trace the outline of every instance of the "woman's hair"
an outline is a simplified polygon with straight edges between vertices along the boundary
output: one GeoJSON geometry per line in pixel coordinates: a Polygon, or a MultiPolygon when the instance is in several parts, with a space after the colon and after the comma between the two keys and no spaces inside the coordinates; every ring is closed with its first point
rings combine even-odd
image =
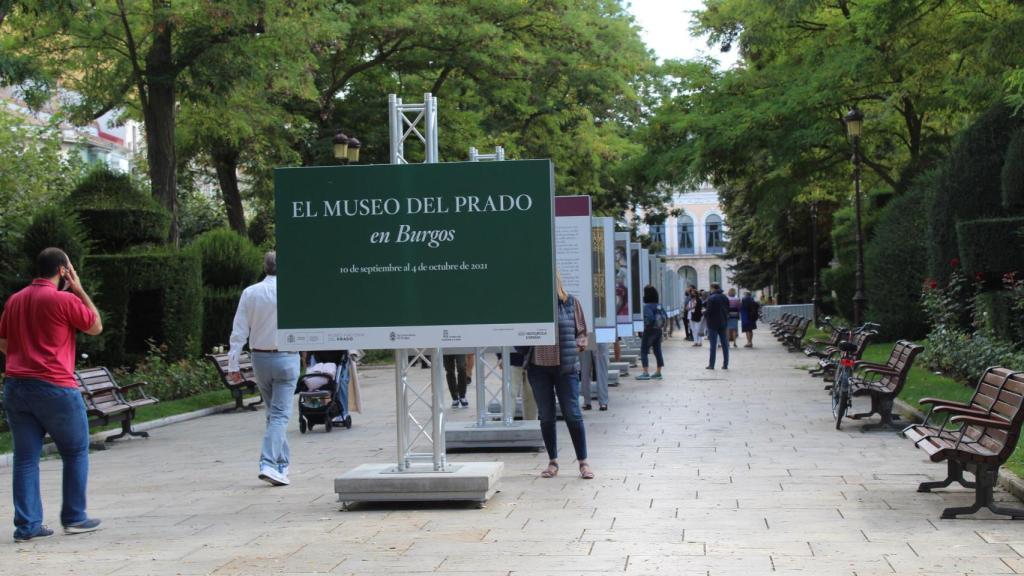
{"type": "Polygon", "coordinates": [[[643,291],[643,303],[659,303],[659,295],[657,289],[652,285],[647,285],[643,291]]]}
{"type": "Polygon", "coordinates": [[[556,277],[557,293],[558,299],[564,303],[568,301],[568,294],[565,290],[560,276],[560,272],[556,271],[556,277]]]}

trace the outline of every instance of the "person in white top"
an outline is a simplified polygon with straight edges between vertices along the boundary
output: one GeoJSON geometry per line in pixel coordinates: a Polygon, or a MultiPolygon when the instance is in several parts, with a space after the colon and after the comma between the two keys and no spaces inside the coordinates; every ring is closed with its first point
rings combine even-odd
{"type": "Polygon", "coordinates": [[[293,398],[296,382],[300,374],[300,358],[298,353],[278,351],[276,343],[277,319],[277,298],[276,253],[272,251],[266,253],[264,260],[265,280],[244,289],[234,319],[230,343],[228,371],[230,379],[237,382],[242,379],[239,369],[239,357],[247,340],[251,353],[255,378],[267,407],[266,427],[259,466],[259,478],[275,486],[289,485],[288,473],[290,453],[287,438],[287,430],[293,406],[293,398]]]}

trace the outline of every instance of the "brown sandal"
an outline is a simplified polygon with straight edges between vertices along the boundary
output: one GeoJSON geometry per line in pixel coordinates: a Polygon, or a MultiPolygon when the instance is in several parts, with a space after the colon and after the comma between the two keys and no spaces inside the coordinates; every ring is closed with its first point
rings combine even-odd
{"type": "Polygon", "coordinates": [[[541,474],[541,478],[552,478],[557,476],[559,469],[557,462],[549,462],[547,467],[541,474]]]}
{"type": "Polygon", "coordinates": [[[595,476],[588,463],[583,463],[579,465],[580,471],[580,478],[587,480],[594,479],[595,476]]]}

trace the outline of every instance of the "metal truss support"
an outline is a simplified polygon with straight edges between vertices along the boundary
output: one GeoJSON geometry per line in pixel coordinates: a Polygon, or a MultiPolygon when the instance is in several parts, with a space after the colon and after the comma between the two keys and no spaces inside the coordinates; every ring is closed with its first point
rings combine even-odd
{"type": "Polygon", "coordinates": [[[476,147],[469,147],[469,161],[474,162],[489,160],[494,161],[501,161],[505,160],[505,153],[504,148],[496,145],[494,154],[480,154],[476,147]]]}

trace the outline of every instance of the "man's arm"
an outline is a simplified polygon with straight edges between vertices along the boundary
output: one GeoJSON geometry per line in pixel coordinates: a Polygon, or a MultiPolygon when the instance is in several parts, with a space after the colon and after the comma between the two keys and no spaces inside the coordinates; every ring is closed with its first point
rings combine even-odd
{"type": "Polygon", "coordinates": [[[248,339],[250,329],[246,306],[246,299],[247,293],[243,292],[239,302],[233,322],[233,326],[229,341],[230,345],[228,359],[228,378],[236,383],[242,380],[239,365],[239,360],[243,347],[248,339]]]}
{"type": "Polygon", "coordinates": [[[79,298],[93,314],[95,319],[91,326],[83,330],[84,333],[91,336],[96,336],[102,333],[103,328],[99,311],[83,288],[79,277],[73,266],[69,264],[67,271],[63,276],[68,285],[71,292],[79,298]]]}

